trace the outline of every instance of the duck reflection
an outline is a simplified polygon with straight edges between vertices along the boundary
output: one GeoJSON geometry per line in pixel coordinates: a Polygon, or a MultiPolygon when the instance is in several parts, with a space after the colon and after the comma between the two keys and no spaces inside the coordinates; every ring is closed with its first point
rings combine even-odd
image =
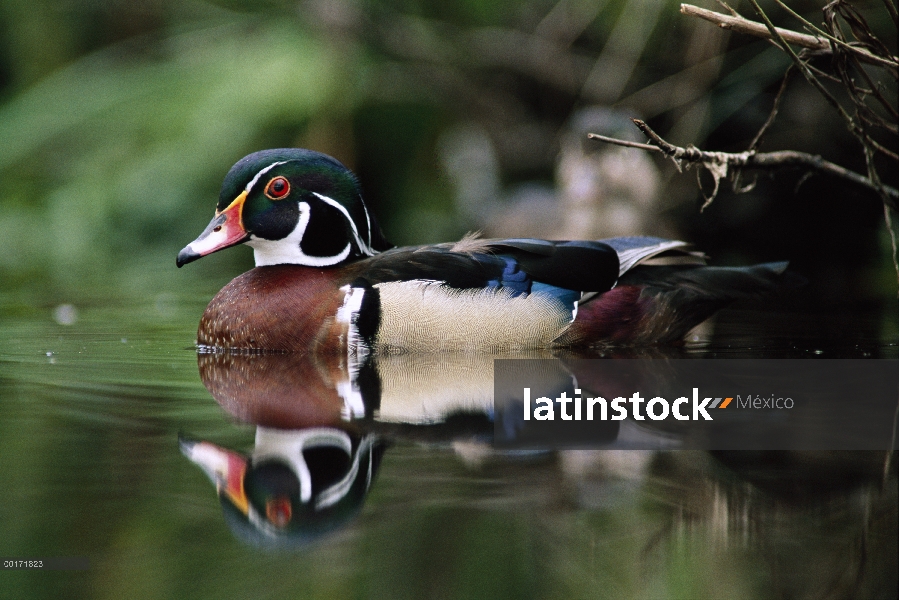
{"type": "MultiPolygon", "coordinates": [[[[630,394],[635,385],[667,375],[662,362],[654,362],[651,367],[623,370],[611,360],[605,369],[583,368],[586,363],[544,351],[505,354],[459,353],[378,355],[353,363],[344,356],[309,354],[240,354],[220,353],[198,354],[200,379],[223,409],[240,421],[270,428],[291,429],[327,426],[410,439],[445,441],[472,435],[492,444],[494,410],[504,410],[521,417],[521,399],[516,404],[494,403],[494,360],[510,358],[513,371],[537,379],[548,394],[571,390],[580,384],[609,397],[630,394]],[[555,358],[564,360],[525,360],[555,358]]],[[[672,448],[671,435],[625,421],[606,421],[597,441],[604,445],[615,443],[617,448],[639,447],[672,448]]],[[[650,361],[632,361],[631,365],[648,365],[650,361]]]]}
{"type": "MultiPolygon", "coordinates": [[[[485,354],[401,355],[370,357],[359,363],[347,362],[345,357],[305,354],[198,354],[199,373],[204,384],[222,408],[238,420],[256,425],[255,447],[248,455],[208,442],[181,438],[181,452],[205,472],[217,489],[227,522],[236,536],[255,544],[274,547],[301,546],[347,524],[360,511],[388,444],[397,440],[450,445],[463,460],[471,464],[492,453],[494,356],[485,354]]],[[[563,387],[571,384],[571,375],[556,361],[557,368],[546,376],[563,387]]],[[[550,354],[531,353],[506,358],[550,358],[550,354]]],[[[619,429],[618,422],[610,424],[609,441],[614,441],[619,429]]]]}
{"type": "Polygon", "coordinates": [[[350,370],[345,360],[333,355],[324,357],[312,354],[254,354],[202,353],[198,356],[199,373],[203,383],[218,403],[230,414],[240,421],[270,428],[287,429],[342,426],[352,419],[371,415],[378,407],[380,392],[379,380],[370,363],[356,365],[350,370]]]}
{"type": "MultiPolygon", "coordinates": [[[[226,522],[237,537],[252,544],[275,549],[303,548],[355,523],[377,476],[391,502],[381,501],[370,508],[385,518],[369,520],[353,531],[387,551],[366,558],[370,573],[400,573],[411,555],[428,556],[428,549],[451,547],[457,535],[479,540],[477,544],[506,553],[509,538],[490,531],[532,532],[521,557],[539,547],[543,570],[568,574],[573,567],[593,576],[605,570],[584,556],[608,556],[610,574],[622,564],[646,565],[650,582],[676,576],[685,559],[706,596],[723,585],[729,597],[822,597],[801,590],[836,590],[831,597],[895,596],[896,465],[879,452],[787,453],[664,451],[672,445],[659,443],[656,450],[623,450],[635,436],[661,436],[626,421],[610,437],[608,449],[500,452],[493,447],[493,355],[415,355],[375,356],[357,365],[337,356],[199,354],[201,379],[218,403],[233,417],[256,426],[255,446],[245,454],[204,441],[182,439],[182,452],[208,475],[218,492],[226,522]],[[416,462],[419,443],[453,452],[453,461],[416,462]],[[772,593],[752,595],[743,586],[748,577],[762,577],[772,593]],[[398,460],[380,469],[386,451],[398,460]],[[458,475],[460,463],[480,478],[458,475]]],[[[583,386],[632,387],[634,382],[591,381],[568,362],[555,360],[560,370],[547,376],[562,383],[574,376],[583,386]]],[[[644,579],[636,577],[631,585],[640,590],[644,579]]],[[[514,358],[548,358],[537,353],[514,358]]]]}
{"type": "Polygon", "coordinates": [[[182,453],[205,472],[216,486],[227,522],[236,536],[255,544],[274,547],[281,546],[304,545],[349,522],[360,510],[376,473],[386,445],[374,435],[356,435],[334,427],[313,427],[296,430],[280,430],[267,427],[257,427],[254,450],[248,456],[205,441],[180,439],[182,453]]]}
{"type": "Polygon", "coordinates": [[[382,455],[392,439],[406,439],[438,443],[464,439],[488,448],[493,427],[489,413],[492,406],[493,357],[473,355],[447,361],[445,357],[413,356],[386,356],[353,364],[338,356],[283,354],[218,354],[198,354],[198,365],[202,381],[219,404],[238,420],[256,425],[255,448],[247,455],[204,441],[180,439],[182,453],[205,472],[216,487],[228,525],[239,538],[258,545],[273,547],[303,546],[348,523],[360,510],[377,472],[382,455]]]}

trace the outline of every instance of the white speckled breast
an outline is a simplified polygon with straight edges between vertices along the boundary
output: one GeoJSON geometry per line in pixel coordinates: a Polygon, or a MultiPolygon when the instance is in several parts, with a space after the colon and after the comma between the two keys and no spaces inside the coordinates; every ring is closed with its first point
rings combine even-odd
{"type": "Polygon", "coordinates": [[[376,338],[376,351],[380,353],[452,351],[486,351],[495,352],[521,349],[550,347],[555,339],[569,326],[573,319],[573,310],[550,296],[538,293],[513,297],[509,291],[501,289],[471,290],[459,290],[448,287],[439,282],[417,280],[413,281],[383,283],[375,286],[380,292],[381,318],[376,338]]]}

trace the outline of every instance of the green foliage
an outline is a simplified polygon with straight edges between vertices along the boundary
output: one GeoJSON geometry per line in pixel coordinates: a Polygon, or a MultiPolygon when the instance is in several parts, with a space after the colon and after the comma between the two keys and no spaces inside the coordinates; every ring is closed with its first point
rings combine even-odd
{"type": "Polygon", "coordinates": [[[0,279],[45,275],[66,284],[104,280],[108,272],[137,257],[170,258],[203,227],[196,215],[212,216],[222,174],[233,161],[255,148],[261,129],[286,122],[293,124],[334,103],[349,76],[327,48],[304,34],[295,24],[247,17],[212,23],[173,34],[152,47],[153,54],[131,53],[121,44],[81,58],[18,95],[0,109],[0,169],[7,183],[0,192],[3,211],[0,228],[5,250],[0,255],[0,279]]]}

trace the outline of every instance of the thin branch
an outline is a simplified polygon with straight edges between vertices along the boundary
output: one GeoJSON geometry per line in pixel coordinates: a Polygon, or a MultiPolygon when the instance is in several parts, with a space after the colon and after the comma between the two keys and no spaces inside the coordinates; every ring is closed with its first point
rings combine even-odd
{"type": "MultiPolygon", "coordinates": [[[[886,111],[890,113],[894,120],[899,119],[899,115],[896,108],[892,106],[889,102],[883,95],[880,88],[867,71],[856,63],[856,68],[868,83],[871,89],[871,94],[880,104],[886,111]]],[[[885,123],[881,126],[889,127],[889,124],[885,123]]]]}
{"type": "Polygon", "coordinates": [[[847,0],[832,0],[823,9],[826,24],[829,29],[829,33],[838,38],[845,41],[845,39],[835,17],[839,16],[849,27],[858,43],[851,44],[855,47],[863,47],[869,50],[872,54],[899,62],[899,59],[891,52],[891,47],[881,41],[872,30],[861,12],[850,4],[847,0]],[[842,35],[837,35],[838,31],[842,35]]]}
{"type": "MultiPolygon", "coordinates": [[[[768,39],[772,38],[764,24],[752,21],[738,15],[730,16],[688,4],[681,4],[680,11],[683,15],[698,17],[713,23],[721,28],[768,39]]],[[[778,33],[790,42],[812,50],[829,50],[829,44],[822,38],[778,28],[778,33]]]]}
{"type": "Polygon", "coordinates": [[[594,139],[620,146],[640,149],[653,152],[663,152],[658,146],[656,146],[649,144],[635,142],[613,138],[598,134],[592,133],[588,133],[587,136],[590,139],[594,139]]]}
{"type": "MultiPolygon", "coordinates": [[[[835,68],[840,77],[841,82],[845,90],[847,90],[849,99],[855,108],[855,116],[857,117],[858,133],[863,144],[869,145],[882,154],[895,162],[899,162],[899,156],[895,152],[879,143],[872,135],[871,127],[880,128],[895,134],[896,127],[888,123],[881,118],[866,101],[866,95],[873,95],[872,91],[858,87],[848,69],[848,65],[843,61],[835,61],[835,68]]],[[[852,61],[857,70],[864,72],[859,66],[857,61],[852,61]]]]}
{"type": "Polygon", "coordinates": [[[771,111],[766,121],[759,130],[750,144],[748,150],[755,153],[758,149],[766,132],[774,122],[779,111],[781,102],[793,74],[795,73],[794,66],[791,64],[784,75],[781,85],[775,97],[771,111]]]}
{"type": "MultiPolygon", "coordinates": [[[[790,81],[795,73],[794,66],[791,64],[785,73],[779,89],[776,95],[770,112],[768,117],[751,142],[747,150],[752,153],[757,153],[768,130],[773,124],[779,112],[780,105],[790,81]]],[[[743,173],[742,169],[737,169],[733,176],[733,182],[732,187],[735,193],[743,193],[753,190],[757,181],[757,177],[750,183],[746,185],[742,185],[742,177],[743,173]]]]}
{"type": "Polygon", "coordinates": [[[877,151],[886,157],[894,162],[899,162],[899,154],[898,154],[885,146],[881,144],[866,134],[865,138],[873,149],[877,151]]]}
{"type": "Polygon", "coordinates": [[[701,164],[710,171],[717,180],[726,175],[728,170],[736,168],[755,168],[771,170],[795,167],[805,167],[818,172],[836,176],[878,193],[882,190],[888,199],[885,203],[896,209],[896,204],[899,199],[899,190],[882,184],[878,185],[869,178],[823,159],[819,156],[795,151],[779,151],[760,153],[747,151],[739,153],[713,152],[705,151],[692,147],[680,147],[666,141],[641,120],[633,119],[634,124],[650,138],[652,144],[641,144],[591,133],[587,137],[612,144],[663,153],[677,163],[683,162],[701,164]]]}
{"type": "Polygon", "coordinates": [[[733,17],[740,17],[739,13],[722,0],[716,0],[719,5],[730,13],[733,17]]]}
{"type": "MultiPolygon", "coordinates": [[[[739,182],[742,167],[774,169],[798,165],[807,169],[806,177],[813,171],[828,173],[853,182],[875,192],[884,204],[884,217],[891,239],[893,264],[899,280],[899,257],[897,253],[897,230],[892,216],[897,210],[898,191],[882,183],[875,164],[875,153],[899,162],[899,155],[873,138],[877,129],[893,132],[897,129],[867,102],[871,97],[891,116],[895,117],[897,111],[881,92],[880,88],[860,62],[884,67],[893,78],[899,77],[899,59],[871,31],[864,17],[851,6],[835,0],[824,8],[827,31],[823,31],[788,7],[783,0],[773,0],[800,22],[813,36],[775,27],[756,0],[748,0],[765,25],[744,19],[729,7],[724,6],[732,16],[723,15],[688,5],[681,5],[682,14],[701,17],[723,27],[766,38],[790,57],[792,64],[836,111],[845,123],[850,133],[859,141],[865,156],[867,177],[815,156],[794,151],[757,153],[758,143],[776,115],[778,100],[784,91],[785,83],[781,87],[771,114],[746,152],[735,154],[701,151],[695,148],[679,148],[663,140],[643,123],[634,122],[680,168],[681,161],[699,163],[712,175],[715,184],[711,195],[706,197],[704,208],[712,202],[719,188],[720,180],[730,174],[734,192],[740,193],[739,182]],[[809,57],[816,54],[831,54],[839,79],[824,73],[810,64],[809,57]],[[837,81],[848,94],[854,116],[830,92],[821,79],[837,81]],[[848,25],[858,43],[854,44],[847,41],[837,17],[841,17],[848,25]],[[857,85],[850,68],[861,73],[871,89],[857,85]],[[805,48],[798,54],[790,44],[805,48]]],[[[896,22],[896,9],[886,0],[892,19],[896,22]]]]}
{"type": "MultiPolygon", "coordinates": [[[[775,28],[777,35],[789,42],[805,48],[817,51],[831,52],[831,41],[858,56],[860,60],[868,63],[893,69],[899,68],[899,61],[886,59],[873,54],[865,49],[849,45],[836,39],[828,40],[831,36],[822,33],[819,37],[780,28],[775,28]]],[[[681,4],[680,11],[683,15],[698,17],[713,23],[721,28],[768,39],[776,38],[764,24],[749,20],[743,17],[726,15],[688,4],[681,4]]]]}
{"type": "Polygon", "coordinates": [[[842,80],[838,77],[822,70],[807,62],[806,65],[813,74],[817,77],[821,79],[842,85],[842,80]]]}
{"type": "Polygon", "coordinates": [[[759,5],[757,0],[749,0],[756,11],[764,21],[772,39],[792,60],[809,83],[815,87],[819,92],[833,107],[845,122],[850,132],[864,144],[863,137],[857,125],[852,118],[810,70],[808,66],[794,51],[778,31],[759,5]]]}
{"type": "Polygon", "coordinates": [[[899,13],[897,13],[897,9],[892,0],[882,0],[895,25],[899,26],[899,13]]]}
{"type": "Polygon", "coordinates": [[[884,212],[884,218],[890,238],[892,253],[892,258],[894,269],[899,280],[899,240],[897,240],[897,229],[899,229],[893,220],[891,214],[892,210],[885,201],[883,208],[884,212]]]}
{"type": "Polygon", "coordinates": [[[862,60],[894,69],[899,65],[897,59],[884,50],[889,58],[884,58],[867,50],[851,45],[844,40],[834,36],[820,29],[810,22],[794,11],[781,0],[774,1],[792,16],[798,20],[810,31],[816,36],[824,37],[826,39],[852,54],[856,55],[862,60]],[[885,62],[872,62],[868,59],[874,57],[885,62]]]}
{"type": "MultiPolygon", "coordinates": [[[[805,77],[834,108],[845,122],[850,133],[857,138],[867,155],[872,146],[881,152],[889,156],[891,153],[871,138],[868,134],[854,119],[815,76],[804,61],[800,58],[778,32],[770,20],[756,0],[749,0],[756,11],[764,21],[775,42],[786,52],[805,77]]],[[[872,184],[875,190],[882,196],[885,202],[890,201],[889,194],[885,191],[881,191],[883,186],[874,172],[872,173],[873,163],[869,163],[868,177],[864,179],[872,184]]],[[[895,202],[893,201],[893,207],[895,210],[895,202]]]]}

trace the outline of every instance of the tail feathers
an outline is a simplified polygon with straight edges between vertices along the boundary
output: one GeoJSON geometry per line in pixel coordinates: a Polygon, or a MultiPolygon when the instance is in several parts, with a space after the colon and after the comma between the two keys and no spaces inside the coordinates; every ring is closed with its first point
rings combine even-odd
{"type": "Polygon", "coordinates": [[[645,288],[646,293],[672,296],[670,300],[682,299],[686,301],[702,300],[728,302],[743,298],[757,297],[773,292],[785,283],[790,284],[785,275],[788,262],[773,262],[744,267],[713,267],[701,265],[637,266],[621,278],[618,285],[639,285],[645,288]]]}
{"type": "Polygon", "coordinates": [[[622,278],[621,284],[641,287],[640,303],[644,306],[647,330],[643,334],[648,338],[655,337],[664,343],[679,340],[691,329],[734,301],[771,295],[784,285],[787,262],[776,262],[743,267],[713,267],[698,265],[668,266],[638,266],[622,278]]]}
{"type": "Polygon", "coordinates": [[[786,273],[787,263],[780,262],[743,267],[711,267],[703,265],[637,265],[620,278],[615,288],[603,294],[599,294],[581,304],[572,327],[556,340],[559,345],[587,345],[640,346],[681,341],[688,331],[733,301],[770,294],[781,287],[790,274],[786,273]]]}

